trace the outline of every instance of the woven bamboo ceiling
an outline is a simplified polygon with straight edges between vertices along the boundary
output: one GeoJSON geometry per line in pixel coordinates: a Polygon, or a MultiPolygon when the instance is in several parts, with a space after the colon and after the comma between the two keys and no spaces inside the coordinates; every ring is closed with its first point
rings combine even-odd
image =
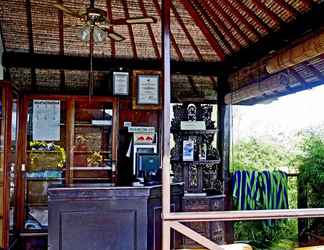
{"type": "MultiPolygon", "coordinates": [[[[173,0],[171,8],[171,34],[172,56],[174,68],[173,83],[173,95],[176,101],[187,95],[203,96],[207,99],[215,99],[217,87],[217,77],[222,70],[232,70],[254,61],[270,52],[288,44],[292,40],[302,36],[307,30],[307,25],[296,31],[295,26],[301,21],[315,22],[309,19],[315,12],[323,9],[322,0],[173,0]],[[282,39],[272,44],[270,40],[283,35],[282,39]],[[294,28],[286,38],[284,33],[290,31],[290,27],[294,28]]],[[[87,73],[88,65],[89,45],[80,41],[77,35],[80,23],[79,19],[64,14],[52,6],[57,0],[0,0],[1,14],[0,18],[2,39],[4,46],[4,63],[12,80],[22,89],[41,88],[63,89],[87,87],[87,73]]],[[[95,0],[95,7],[106,10],[108,15],[113,19],[142,16],[154,16],[158,20],[155,24],[115,26],[114,30],[125,37],[125,41],[115,42],[108,39],[94,47],[96,78],[98,82],[105,78],[105,72],[115,67],[140,68],[160,67],[161,51],[161,0],[95,0]]],[[[59,0],[63,5],[76,10],[83,9],[89,5],[89,0],[59,0]]]]}

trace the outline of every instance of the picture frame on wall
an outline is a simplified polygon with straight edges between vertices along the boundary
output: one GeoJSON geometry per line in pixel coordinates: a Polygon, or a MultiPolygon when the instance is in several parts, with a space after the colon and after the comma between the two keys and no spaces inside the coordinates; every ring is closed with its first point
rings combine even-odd
{"type": "Polygon", "coordinates": [[[142,71],[136,70],[138,71],[133,71],[133,109],[152,110],[161,110],[163,102],[162,101],[163,97],[161,81],[162,76],[160,71],[144,70],[140,70],[142,71]]]}
{"type": "Polygon", "coordinates": [[[129,94],[129,73],[127,72],[113,72],[113,95],[122,96],[128,96],[129,94]]]}

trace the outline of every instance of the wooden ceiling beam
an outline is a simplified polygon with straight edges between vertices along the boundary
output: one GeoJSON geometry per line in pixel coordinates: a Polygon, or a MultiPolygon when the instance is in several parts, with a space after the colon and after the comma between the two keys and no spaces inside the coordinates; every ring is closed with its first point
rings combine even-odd
{"type": "MultiPolygon", "coordinates": [[[[176,41],[171,31],[170,32],[170,38],[172,45],[175,50],[178,57],[180,61],[183,61],[184,59],[180,50],[178,46],[177,45],[176,41]]],[[[153,0],[156,11],[158,15],[162,19],[160,6],[157,0],[153,0]]],[[[171,9],[170,10],[171,12],[171,9]]]]}
{"type": "MultiPolygon", "coordinates": [[[[63,12],[62,10],[58,10],[58,14],[59,30],[59,38],[60,44],[59,53],[62,57],[64,54],[64,17],[63,12]]],[[[63,90],[64,90],[65,86],[65,75],[64,70],[60,70],[60,89],[63,90]]],[[[60,4],[63,4],[63,0],[58,0],[59,5],[60,4]]]]}
{"type": "Polygon", "coordinates": [[[283,9],[288,12],[292,15],[294,16],[298,16],[299,14],[299,12],[293,7],[291,5],[287,3],[283,0],[275,0],[276,5],[277,4],[283,9]]]}
{"type": "Polygon", "coordinates": [[[301,1],[305,7],[309,9],[313,7],[314,3],[313,0],[301,0],[301,1]]]}
{"type": "Polygon", "coordinates": [[[306,85],[306,82],[304,78],[302,77],[301,76],[295,69],[291,68],[290,67],[287,71],[288,75],[290,74],[295,77],[300,84],[305,85],[306,85]]]}
{"type": "MultiPolygon", "coordinates": [[[[214,6],[210,4],[211,3],[207,0],[198,0],[199,5],[200,3],[200,8],[204,10],[204,14],[208,16],[208,18],[211,22],[215,23],[217,28],[221,31],[222,30],[224,34],[222,35],[223,39],[227,40],[225,36],[227,36],[229,40],[228,45],[230,49],[229,50],[232,54],[234,51],[232,44],[234,44],[234,48],[238,50],[240,49],[242,45],[240,43],[232,33],[226,26],[223,22],[214,11],[214,6]]],[[[247,38],[244,35],[243,39],[247,38]]]]}
{"type": "MultiPolygon", "coordinates": [[[[161,57],[157,43],[155,38],[154,35],[151,25],[152,24],[146,24],[148,30],[152,43],[155,53],[155,55],[159,60],[161,57]]],[[[139,2],[140,7],[142,12],[144,16],[147,16],[147,12],[145,8],[143,0],[138,0],[139,2]]]]}
{"type": "Polygon", "coordinates": [[[324,25],[324,3],[319,3],[321,4],[314,5],[311,10],[298,16],[295,20],[290,23],[284,23],[278,31],[270,33],[255,43],[246,48],[243,48],[238,52],[226,58],[223,65],[225,70],[226,68],[229,73],[235,71],[241,68],[259,60],[270,53],[272,53],[281,49],[289,47],[292,43],[301,38],[311,34],[320,30],[324,25]]]}
{"type": "MultiPolygon", "coordinates": [[[[174,48],[180,61],[184,61],[184,59],[181,51],[178,46],[174,37],[171,31],[170,32],[170,38],[172,45],[174,48]]],[[[194,82],[192,76],[188,76],[188,79],[190,84],[193,91],[193,92],[197,92],[198,94],[198,90],[197,87],[194,82]]],[[[169,4],[172,5],[172,3],[169,4]]],[[[170,10],[171,12],[171,7],[170,10]]]]}
{"type": "Polygon", "coordinates": [[[198,94],[199,92],[199,91],[194,81],[192,76],[188,76],[188,80],[191,86],[193,93],[194,94],[198,94]]]}
{"type": "Polygon", "coordinates": [[[3,32],[2,22],[0,22],[0,38],[2,47],[4,52],[6,52],[6,45],[4,37],[3,32]]]}
{"type": "MultiPolygon", "coordinates": [[[[210,7],[208,8],[207,8],[212,16],[217,19],[219,23],[223,23],[223,21],[217,16],[215,12],[211,13],[210,10],[212,9],[218,11],[223,17],[226,21],[230,23],[230,26],[234,29],[236,33],[240,35],[243,40],[244,40],[246,44],[249,44],[250,42],[249,38],[246,36],[240,28],[232,19],[223,9],[218,6],[215,1],[206,1],[206,5],[210,7]]],[[[232,33],[232,31],[230,30],[223,24],[225,27],[229,36],[231,36],[231,39],[236,42],[235,43],[238,48],[240,48],[243,46],[242,45],[235,37],[232,33]]]]}
{"type": "MultiPolygon", "coordinates": [[[[225,5],[230,11],[251,33],[259,39],[261,37],[260,34],[254,26],[246,20],[238,10],[234,7],[232,2],[230,1],[221,1],[221,3],[225,5]]],[[[239,27],[230,17],[228,14],[232,24],[232,22],[235,24],[239,27]]],[[[226,13],[225,9],[224,12],[225,13],[226,13]]],[[[216,5],[215,1],[214,4],[216,5]]],[[[244,34],[243,31],[242,33],[244,34]]],[[[240,28],[239,30],[241,30],[240,28]]],[[[218,3],[219,5],[219,2],[218,3]]]]}
{"type": "Polygon", "coordinates": [[[221,29],[222,23],[220,24],[214,21],[211,17],[204,5],[204,1],[202,6],[201,2],[198,0],[186,0],[191,2],[191,4],[197,13],[198,10],[198,17],[200,14],[201,19],[204,20],[205,23],[209,30],[212,30],[212,34],[214,33],[213,37],[218,37],[219,39],[219,43],[223,44],[229,52],[231,54],[235,52],[230,42],[230,38],[226,38],[228,37],[227,32],[221,29]]]}
{"type": "MultiPolygon", "coordinates": [[[[174,14],[177,20],[177,21],[183,30],[186,35],[186,36],[194,50],[199,60],[202,62],[204,61],[203,57],[201,54],[190,33],[186,27],[182,19],[176,9],[172,2],[171,3],[171,10],[174,14]]],[[[192,87],[193,91],[198,91],[193,79],[190,75],[188,78],[188,79],[192,87]]],[[[215,81],[213,77],[211,75],[210,77],[211,81],[215,81]]],[[[213,86],[215,90],[217,89],[216,86],[216,84],[213,85],[213,86]]]]}
{"type": "Polygon", "coordinates": [[[309,83],[295,87],[288,88],[284,91],[283,92],[270,94],[266,96],[256,97],[240,102],[234,104],[245,105],[253,105],[261,102],[267,100],[277,98],[284,96],[286,96],[290,94],[294,94],[298,92],[314,88],[323,84],[322,81],[314,81],[316,82],[309,83]]]}
{"type": "Polygon", "coordinates": [[[284,0],[275,0],[276,3],[282,8],[288,12],[292,15],[296,17],[297,16],[300,14],[299,12],[284,0]]]}
{"type": "MultiPolygon", "coordinates": [[[[32,19],[31,4],[31,0],[26,0],[26,7],[27,25],[28,34],[29,48],[29,52],[30,54],[34,54],[34,45],[33,36],[32,19]]],[[[32,89],[36,89],[36,76],[35,67],[32,66],[30,67],[31,71],[31,85],[32,89]]]]}
{"type": "Polygon", "coordinates": [[[174,37],[172,33],[170,31],[170,38],[172,45],[173,46],[180,61],[184,61],[183,55],[182,54],[178,46],[174,37]]]}
{"type": "MultiPolygon", "coordinates": [[[[133,52],[133,56],[136,60],[138,57],[136,47],[136,45],[133,32],[132,25],[130,24],[126,25],[128,26],[129,33],[132,47],[133,52]]],[[[124,9],[125,17],[125,18],[129,18],[130,17],[129,14],[127,0],[123,0],[121,1],[124,9]]]]}
{"type": "MultiPolygon", "coordinates": [[[[250,18],[259,26],[260,26],[263,31],[267,33],[270,33],[270,30],[267,24],[260,18],[249,8],[240,0],[233,0],[233,3],[231,4],[236,3],[239,7],[239,9],[243,10],[248,16],[250,18]]],[[[233,6],[235,9],[234,5],[233,6]]]]}
{"type": "MultiPolygon", "coordinates": [[[[8,52],[3,53],[2,62],[4,67],[9,68],[13,67],[22,68],[30,68],[33,66],[38,69],[53,69],[76,70],[82,70],[89,71],[89,57],[71,56],[66,55],[62,56],[58,55],[42,54],[33,54],[22,52],[12,52],[8,51],[8,52]]],[[[135,69],[145,69],[158,70],[162,68],[161,60],[155,59],[105,58],[93,57],[93,69],[100,71],[110,71],[122,67],[130,70],[135,69]]],[[[173,74],[174,73],[193,75],[216,76],[224,72],[223,64],[220,62],[207,62],[187,61],[179,62],[181,61],[172,60],[171,62],[173,74]]]]}
{"type": "Polygon", "coordinates": [[[253,4],[259,9],[263,12],[269,17],[273,20],[272,21],[276,23],[276,25],[280,25],[282,22],[282,20],[269,9],[266,7],[264,3],[263,3],[259,0],[252,0],[253,4]]]}
{"type": "Polygon", "coordinates": [[[192,37],[190,33],[186,27],[183,21],[173,4],[172,2],[171,4],[171,10],[174,14],[177,20],[177,21],[181,27],[190,43],[194,50],[199,60],[204,61],[203,57],[200,52],[192,37]]]}
{"type": "Polygon", "coordinates": [[[316,77],[317,78],[320,80],[323,80],[323,74],[308,61],[306,61],[303,65],[311,71],[316,77]]]}
{"type": "MultiPolygon", "coordinates": [[[[111,0],[106,0],[107,12],[107,17],[109,21],[113,20],[112,9],[111,0]]],[[[115,58],[116,54],[116,50],[115,41],[112,39],[110,39],[111,47],[111,57],[114,58],[115,58]]],[[[113,27],[111,27],[111,31],[113,32],[114,31],[113,27]]]]}
{"type": "Polygon", "coordinates": [[[223,50],[219,45],[217,40],[216,40],[214,36],[201,18],[193,8],[191,4],[191,3],[188,2],[188,0],[180,0],[180,1],[184,6],[189,13],[190,15],[193,19],[195,23],[200,29],[215,52],[222,62],[224,60],[225,56],[225,54],[223,50]]]}

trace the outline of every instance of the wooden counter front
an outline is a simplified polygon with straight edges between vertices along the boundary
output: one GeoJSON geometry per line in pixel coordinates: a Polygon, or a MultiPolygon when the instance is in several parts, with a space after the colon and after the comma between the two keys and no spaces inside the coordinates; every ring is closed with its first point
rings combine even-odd
{"type": "MultiPolygon", "coordinates": [[[[48,249],[51,250],[155,250],[161,249],[161,186],[139,187],[114,187],[102,185],[79,185],[75,185],[56,187],[52,187],[48,189],[49,202],[49,220],[48,249]]],[[[174,185],[172,188],[172,211],[180,211],[181,202],[181,198],[183,194],[183,185],[174,185]]],[[[173,234],[173,239],[176,245],[176,238],[173,234]]]]}

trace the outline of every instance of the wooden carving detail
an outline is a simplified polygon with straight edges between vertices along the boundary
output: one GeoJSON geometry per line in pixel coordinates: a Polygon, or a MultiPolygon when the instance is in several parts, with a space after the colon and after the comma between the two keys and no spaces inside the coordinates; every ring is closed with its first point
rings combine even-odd
{"type": "Polygon", "coordinates": [[[197,193],[207,192],[211,194],[221,194],[223,191],[223,178],[221,166],[219,166],[220,160],[220,156],[214,142],[216,132],[215,123],[212,119],[213,105],[197,104],[186,104],[178,104],[173,106],[174,117],[171,123],[171,131],[173,134],[175,144],[171,151],[171,160],[174,177],[174,182],[184,182],[185,190],[186,192],[197,193]],[[206,126],[206,130],[181,130],[181,121],[204,121],[206,126]],[[194,161],[183,161],[183,141],[190,140],[194,142],[194,148],[193,153],[194,161]]]}

